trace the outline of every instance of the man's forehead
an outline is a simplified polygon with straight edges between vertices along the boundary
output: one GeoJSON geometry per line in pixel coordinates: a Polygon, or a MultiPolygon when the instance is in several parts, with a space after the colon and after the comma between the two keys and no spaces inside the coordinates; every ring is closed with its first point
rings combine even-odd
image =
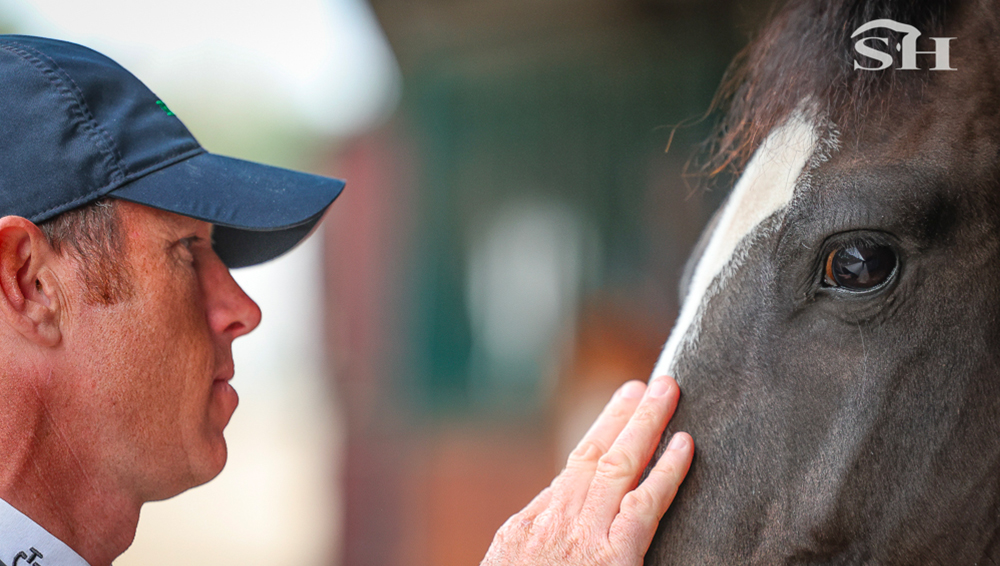
{"type": "Polygon", "coordinates": [[[171,234],[180,233],[200,232],[207,231],[210,236],[215,226],[208,222],[179,214],[127,201],[120,201],[123,216],[130,229],[150,229],[158,231],[165,231],[171,234]]]}

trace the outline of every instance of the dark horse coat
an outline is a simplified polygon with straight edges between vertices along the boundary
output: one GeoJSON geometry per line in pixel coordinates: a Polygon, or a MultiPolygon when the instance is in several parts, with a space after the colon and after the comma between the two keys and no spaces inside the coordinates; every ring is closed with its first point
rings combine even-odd
{"type": "Polygon", "coordinates": [[[852,0],[790,0],[750,47],[723,90],[730,109],[718,136],[712,167],[738,169],[738,182],[702,238],[690,264],[683,308],[656,371],[676,376],[684,395],[670,429],[690,431],[697,446],[694,465],[651,545],[646,564],[948,564],[1000,563],[1000,6],[996,0],[917,1],[852,0]]]}

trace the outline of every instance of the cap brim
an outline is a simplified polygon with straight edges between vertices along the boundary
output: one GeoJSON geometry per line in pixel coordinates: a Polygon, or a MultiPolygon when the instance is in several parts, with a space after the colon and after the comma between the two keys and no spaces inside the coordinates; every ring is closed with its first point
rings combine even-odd
{"type": "Polygon", "coordinates": [[[228,267],[234,268],[252,265],[272,259],[291,249],[306,237],[317,224],[327,208],[343,189],[344,181],[212,154],[206,152],[170,165],[139,178],[111,192],[110,196],[210,222],[215,225],[213,238],[215,250],[228,267]]]}

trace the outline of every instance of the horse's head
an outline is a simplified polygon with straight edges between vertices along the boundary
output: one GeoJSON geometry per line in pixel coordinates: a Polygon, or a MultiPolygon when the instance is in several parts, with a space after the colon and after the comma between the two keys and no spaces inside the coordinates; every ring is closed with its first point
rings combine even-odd
{"type": "Polygon", "coordinates": [[[750,155],[732,192],[704,234],[687,270],[683,308],[655,372],[676,376],[684,395],[670,429],[691,431],[697,447],[693,469],[663,521],[647,558],[647,564],[984,564],[1000,558],[1000,6],[992,0],[893,3],[873,0],[800,1],[787,5],[749,51],[721,142],[722,155],[738,162],[741,150],[750,155]],[[921,52],[935,48],[929,37],[950,37],[950,71],[932,70],[934,55],[917,54],[920,70],[901,70],[906,32],[883,27],[863,45],[894,55],[891,68],[870,72],[854,66],[878,67],[879,61],[859,56],[852,31],[879,17],[911,25],[924,33],[916,44],[921,52]]]}

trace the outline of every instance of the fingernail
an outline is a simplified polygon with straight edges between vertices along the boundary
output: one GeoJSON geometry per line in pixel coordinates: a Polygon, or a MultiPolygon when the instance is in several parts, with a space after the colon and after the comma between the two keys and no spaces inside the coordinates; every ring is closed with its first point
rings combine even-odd
{"type": "Polygon", "coordinates": [[[627,399],[632,399],[641,397],[645,388],[643,384],[632,380],[624,385],[621,390],[621,397],[627,399]]]}
{"type": "Polygon", "coordinates": [[[665,380],[661,379],[656,379],[649,384],[648,392],[649,396],[654,397],[660,397],[666,394],[666,393],[669,388],[668,384],[665,380]]]}
{"type": "Polygon", "coordinates": [[[686,436],[681,434],[677,433],[672,438],[667,448],[669,450],[681,450],[687,447],[688,442],[686,436]]]}

